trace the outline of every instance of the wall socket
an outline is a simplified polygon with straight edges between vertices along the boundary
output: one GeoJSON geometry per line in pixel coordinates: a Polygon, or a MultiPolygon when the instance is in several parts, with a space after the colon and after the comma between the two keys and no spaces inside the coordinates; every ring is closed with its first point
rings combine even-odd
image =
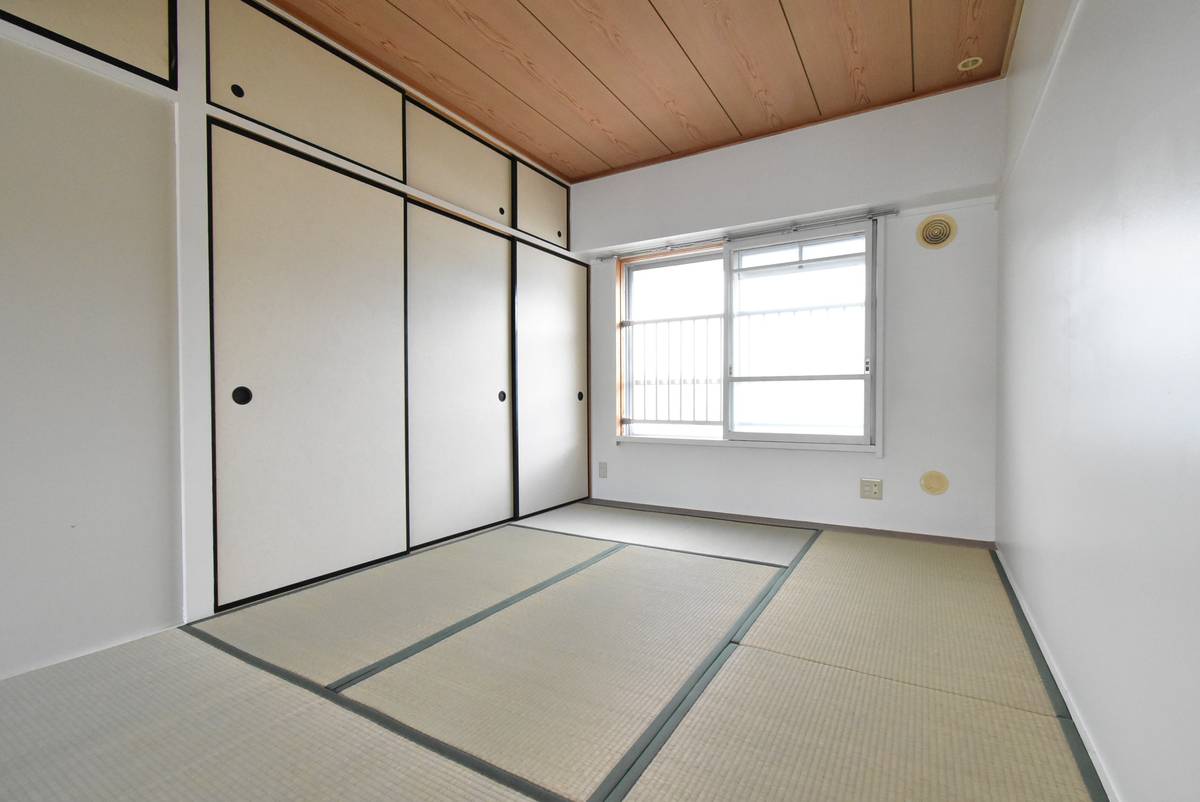
{"type": "Polygon", "coordinates": [[[598,474],[601,479],[607,478],[608,474],[608,465],[606,461],[602,461],[598,463],[598,474]]]}
{"type": "Polygon", "coordinates": [[[860,478],[860,498],[872,500],[881,500],[883,496],[883,483],[881,479],[872,479],[860,478]]]}

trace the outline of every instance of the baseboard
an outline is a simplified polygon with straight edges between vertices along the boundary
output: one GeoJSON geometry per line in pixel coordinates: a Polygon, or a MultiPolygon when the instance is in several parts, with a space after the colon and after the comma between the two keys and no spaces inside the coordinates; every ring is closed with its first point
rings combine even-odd
{"type": "Polygon", "coordinates": [[[995,551],[995,542],[930,534],[867,528],[831,523],[742,515],[722,512],[628,502],[588,497],[582,502],[602,506],[689,516],[763,525],[823,530],[828,529],[864,534],[957,545],[995,551]]]}
{"type": "Polygon", "coordinates": [[[1003,566],[1011,587],[1056,684],[1101,782],[1111,802],[1123,802],[1123,798],[1118,791],[1109,769],[1098,750],[1086,720],[1076,704],[1071,691],[1060,669],[1053,652],[1049,647],[1036,619],[1026,601],[1002,550],[996,548],[996,555],[1003,566]]]}
{"type": "Polygon", "coordinates": [[[172,624],[168,626],[157,625],[149,628],[140,629],[133,633],[102,641],[99,645],[62,652],[53,657],[45,659],[39,659],[21,666],[14,671],[8,670],[0,676],[0,681],[45,668],[139,640],[159,634],[175,628],[180,624],[172,624]]]}

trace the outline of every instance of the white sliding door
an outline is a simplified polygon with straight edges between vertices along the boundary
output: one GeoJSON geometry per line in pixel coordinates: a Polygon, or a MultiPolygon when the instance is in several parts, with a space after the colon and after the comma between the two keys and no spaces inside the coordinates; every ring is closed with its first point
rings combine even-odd
{"type": "Polygon", "coordinates": [[[524,244],[518,244],[516,311],[518,386],[518,438],[519,514],[524,515],[588,496],[587,417],[587,267],[524,244]]]}
{"type": "Polygon", "coordinates": [[[402,198],[268,145],[215,126],[212,135],[212,257],[218,604],[226,604],[405,550],[404,239],[402,198]]]}
{"type": "Polygon", "coordinates": [[[510,350],[510,242],[496,235],[411,203],[408,207],[409,321],[409,366],[410,546],[415,546],[509,518],[513,513],[510,350]]]}

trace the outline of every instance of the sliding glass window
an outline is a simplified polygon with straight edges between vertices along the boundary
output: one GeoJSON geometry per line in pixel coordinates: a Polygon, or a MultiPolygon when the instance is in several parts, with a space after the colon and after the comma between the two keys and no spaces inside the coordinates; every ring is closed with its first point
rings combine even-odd
{"type": "Polygon", "coordinates": [[[724,345],[723,334],[725,270],[722,251],[718,250],[681,257],[650,260],[624,265],[625,313],[621,322],[622,344],[625,356],[622,426],[626,436],[721,439],[722,433],[722,378],[724,345]]]}
{"type": "Polygon", "coordinates": [[[621,320],[624,384],[621,434],[630,437],[689,438],[787,442],[869,447],[877,442],[875,391],[875,221],[865,220],[857,223],[728,242],[722,250],[623,264],[625,314],[621,320]]]}
{"type": "Polygon", "coordinates": [[[728,318],[731,322],[727,361],[725,436],[730,439],[777,440],[819,443],[870,444],[872,432],[871,376],[873,344],[873,240],[870,223],[837,229],[731,244],[728,250],[728,318]]]}

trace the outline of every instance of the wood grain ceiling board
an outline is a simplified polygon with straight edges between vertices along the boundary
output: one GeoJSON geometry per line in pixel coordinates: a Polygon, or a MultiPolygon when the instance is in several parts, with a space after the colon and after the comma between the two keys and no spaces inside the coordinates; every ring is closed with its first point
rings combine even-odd
{"type": "Polygon", "coordinates": [[[614,168],[667,155],[671,151],[593,74],[516,0],[386,0],[511,91],[614,168]]]}
{"type": "Polygon", "coordinates": [[[1001,73],[1015,14],[1015,0],[912,0],[915,90],[919,94],[995,77],[1001,73]],[[983,64],[979,68],[963,72],[958,71],[957,66],[962,60],[973,56],[984,58],[983,64]]]}
{"type": "Polygon", "coordinates": [[[574,179],[604,170],[611,166],[535,111],[522,100],[400,12],[381,0],[278,0],[279,7],[388,74],[443,105],[566,178],[574,179]]]}
{"type": "Polygon", "coordinates": [[[834,116],[900,100],[913,94],[910,6],[908,0],[781,0],[798,50],[803,61],[823,117],[834,116]]]}
{"type": "Polygon", "coordinates": [[[736,124],[742,136],[753,136],[785,129],[816,120],[819,114],[809,82],[778,0],[646,0],[654,6],[736,124]]]}
{"type": "Polygon", "coordinates": [[[568,180],[582,180],[1002,76],[1022,4],[1020,0],[273,0],[275,4],[358,56],[568,180]],[[979,55],[985,62],[980,68],[961,74],[956,67],[963,58],[979,55]]]}
{"type": "Polygon", "coordinates": [[[634,113],[673,152],[689,151],[738,139],[740,133],[648,0],[518,0],[534,16],[634,113]]]}

